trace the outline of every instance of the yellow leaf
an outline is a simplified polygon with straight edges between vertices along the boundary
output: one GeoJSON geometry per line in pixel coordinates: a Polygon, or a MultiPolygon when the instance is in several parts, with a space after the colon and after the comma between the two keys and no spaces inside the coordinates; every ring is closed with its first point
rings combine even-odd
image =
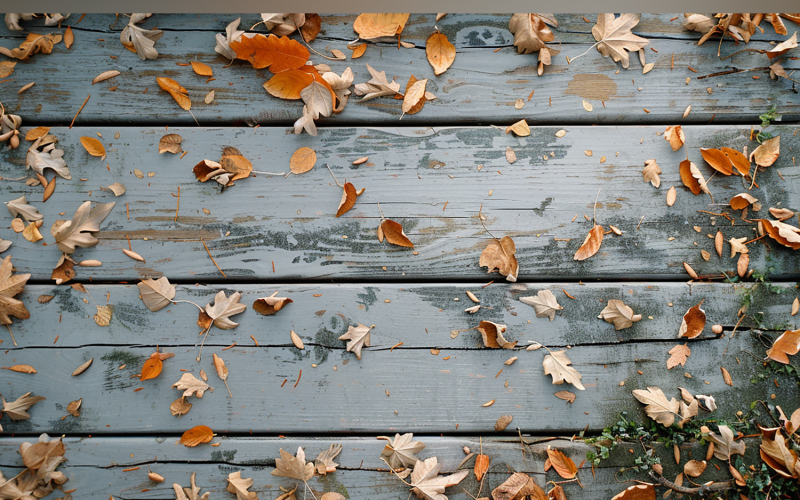
{"type": "Polygon", "coordinates": [[[308,147],[302,147],[295,151],[290,160],[290,168],[293,174],[301,174],[310,171],[315,165],[317,158],[316,152],[308,147]]]}
{"type": "Polygon", "coordinates": [[[431,35],[427,40],[426,45],[426,50],[427,58],[434,70],[435,75],[440,75],[446,71],[453,63],[456,56],[455,48],[447,39],[446,35],[436,32],[431,35]]]}
{"type": "Polygon", "coordinates": [[[213,71],[211,67],[201,62],[195,61],[190,61],[192,68],[197,75],[204,76],[213,76],[213,71]]]}
{"type": "Polygon", "coordinates": [[[80,141],[83,146],[90,155],[103,158],[107,155],[104,147],[102,143],[97,139],[92,137],[85,137],[80,137],[80,141]]]}

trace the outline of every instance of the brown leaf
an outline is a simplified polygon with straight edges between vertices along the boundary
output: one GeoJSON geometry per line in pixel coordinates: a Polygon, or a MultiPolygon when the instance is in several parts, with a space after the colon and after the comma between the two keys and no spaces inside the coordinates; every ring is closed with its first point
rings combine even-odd
{"type": "Polygon", "coordinates": [[[614,496],[611,500],[655,500],[656,498],[655,485],[648,483],[643,484],[638,484],[630,486],[623,491],[614,496]]]}
{"type": "Polygon", "coordinates": [[[714,241],[715,239],[715,249],[717,253],[720,258],[722,256],[723,248],[724,237],[722,232],[719,229],[715,236],[714,241]]]}
{"type": "Polygon", "coordinates": [[[525,119],[523,119],[507,127],[505,130],[506,133],[512,132],[518,136],[523,137],[530,136],[530,128],[525,119]]]}
{"type": "Polygon", "coordinates": [[[48,54],[52,52],[54,45],[60,42],[63,37],[59,34],[52,34],[42,35],[29,33],[25,41],[21,43],[19,47],[10,50],[4,47],[0,47],[0,53],[8,57],[21,60],[25,60],[38,53],[48,54]]]}
{"type": "Polygon", "coordinates": [[[74,269],[74,262],[70,259],[62,258],[59,265],[51,272],[51,279],[55,280],[56,284],[58,285],[66,283],[76,276],[74,269]]]}
{"type": "Polygon", "coordinates": [[[11,261],[11,255],[5,257],[0,265],[0,324],[7,325],[13,324],[10,315],[20,319],[26,319],[30,318],[30,314],[22,301],[14,298],[17,295],[23,292],[25,285],[30,277],[30,274],[18,274],[12,276],[13,268],[11,261]]]}
{"type": "Polygon", "coordinates": [[[416,80],[413,75],[412,75],[407,86],[403,99],[402,110],[404,114],[414,114],[420,112],[426,101],[425,92],[428,79],[416,80]]]}
{"type": "Polygon", "coordinates": [[[329,448],[319,453],[318,457],[315,459],[314,463],[316,470],[319,475],[327,475],[327,473],[335,472],[339,464],[334,461],[336,457],[342,450],[342,445],[337,443],[332,443],[329,448]]]}
{"type": "Polygon", "coordinates": [[[187,447],[194,447],[200,444],[210,442],[215,435],[211,429],[204,425],[198,425],[184,432],[179,442],[187,447]]]}
{"type": "Polygon", "coordinates": [[[752,204],[758,202],[758,200],[748,193],[740,193],[730,199],[730,206],[735,210],[740,210],[748,207],[752,204]]]}
{"type": "Polygon", "coordinates": [[[518,53],[523,54],[532,53],[546,49],[545,42],[551,42],[555,40],[555,36],[545,23],[546,15],[530,13],[514,13],[509,20],[509,30],[514,36],[514,45],[517,49],[518,53]]]}
{"type": "Polygon", "coordinates": [[[453,63],[456,56],[456,52],[455,48],[447,39],[446,35],[436,32],[429,37],[426,42],[426,53],[428,61],[433,68],[436,76],[440,75],[446,71],[453,63]]]}
{"type": "Polygon", "coordinates": [[[794,226],[782,222],[763,219],[757,219],[757,222],[761,222],[765,232],[774,240],[783,245],[796,250],[800,249],[800,229],[794,226]]]}
{"type": "Polygon", "coordinates": [[[733,165],[731,160],[724,152],[719,149],[711,148],[700,148],[701,154],[704,159],[713,169],[722,174],[728,176],[733,174],[733,165]]]}
{"type": "Polygon", "coordinates": [[[38,372],[30,365],[19,364],[8,367],[0,367],[0,368],[5,369],[16,372],[23,373],[34,374],[38,372]]]}
{"type": "Polygon", "coordinates": [[[795,213],[794,211],[785,208],[781,208],[769,207],[769,211],[772,216],[781,221],[785,220],[789,218],[794,217],[795,213]]]}
{"type": "Polygon", "coordinates": [[[694,195],[698,195],[703,192],[710,194],[706,181],[702,174],[693,162],[684,159],[680,164],[680,168],[679,168],[681,179],[685,186],[689,188],[694,195]]]}
{"type": "Polygon", "coordinates": [[[370,39],[399,35],[402,31],[410,15],[409,13],[402,14],[396,13],[370,14],[362,13],[356,19],[353,24],[354,31],[359,34],[359,38],[370,39]]]}
{"type": "Polygon", "coordinates": [[[11,75],[14,71],[17,61],[2,61],[0,64],[0,78],[5,78],[11,75]]]}
{"type": "Polygon", "coordinates": [[[187,401],[185,396],[182,397],[174,401],[170,406],[170,411],[173,416],[181,416],[189,412],[192,406],[192,404],[187,401]]]}
{"type": "Polygon", "coordinates": [[[159,139],[159,153],[169,152],[175,154],[181,153],[182,151],[181,142],[182,144],[182,137],[177,134],[168,134],[159,139]]]}
{"type": "Polygon", "coordinates": [[[160,88],[166,91],[171,95],[181,108],[188,111],[191,107],[191,101],[188,96],[188,91],[184,88],[176,81],[172,79],[164,77],[157,77],[157,82],[160,88]]]}
{"type": "Polygon", "coordinates": [[[73,416],[75,417],[79,417],[80,415],[79,409],[80,409],[82,402],[82,397],[81,399],[70,402],[67,406],[67,412],[73,416]]]}
{"type": "Polygon", "coordinates": [[[357,192],[353,184],[346,181],[343,187],[343,192],[341,200],[337,210],[336,217],[339,217],[347,212],[352,209],[356,201],[357,197],[357,192]]]}
{"type": "Polygon", "coordinates": [[[746,275],[748,270],[750,259],[748,253],[741,253],[737,263],[737,273],[740,278],[744,278],[746,275]]]}
{"type": "Polygon", "coordinates": [[[484,346],[491,348],[497,348],[512,349],[516,346],[517,342],[509,342],[504,338],[503,334],[506,330],[507,326],[488,321],[481,321],[477,329],[481,333],[484,346]]]}
{"type": "Polygon", "coordinates": [[[577,390],[586,390],[580,381],[582,377],[577,370],[570,366],[571,362],[567,356],[565,350],[552,352],[544,357],[543,362],[544,371],[545,375],[551,375],[553,380],[553,384],[560,385],[566,382],[572,384],[577,390]]]}
{"type": "Polygon", "coordinates": [[[26,141],[35,141],[41,137],[47,135],[51,128],[52,127],[46,126],[42,126],[34,128],[28,131],[25,137],[26,141]]]}
{"type": "Polygon", "coordinates": [[[576,396],[575,394],[569,391],[559,391],[553,394],[560,399],[567,401],[567,403],[574,403],[576,396]]]}
{"type": "Polygon", "coordinates": [[[699,276],[689,264],[683,261],[683,265],[687,273],[688,274],[689,274],[692,279],[699,279],[699,276]]]}
{"type": "Polygon", "coordinates": [[[144,364],[141,371],[141,376],[140,380],[143,381],[153,379],[157,377],[161,373],[163,365],[162,361],[157,354],[156,354],[147,359],[144,364]]]}
{"type": "Polygon", "coordinates": [[[64,33],[63,37],[65,45],[67,49],[70,49],[74,42],[74,35],[70,25],[68,26],[64,33]]]}
{"type": "Polygon", "coordinates": [[[645,167],[643,171],[643,177],[645,182],[650,182],[654,187],[659,188],[661,180],[659,176],[662,172],[655,159],[645,160],[645,167]]]}
{"type": "Polygon", "coordinates": [[[600,319],[604,319],[606,322],[614,324],[616,331],[627,328],[633,325],[633,323],[641,320],[642,316],[638,314],[634,314],[633,310],[622,301],[615,299],[609,299],[607,306],[603,309],[598,317],[600,319]]]}
{"type": "Polygon", "coordinates": [[[635,398],[643,404],[645,404],[645,411],[650,418],[666,427],[670,427],[674,422],[675,416],[679,416],[680,404],[674,397],[668,400],[660,388],[654,387],[648,387],[647,390],[633,390],[632,392],[635,398]]]}
{"type": "Polygon", "coordinates": [[[506,429],[513,419],[513,415],[505,415],[498,418],[495,425],[495,431],[500,432],[504,431],[506,429]]]}
{"type": "Polygon", "coordinates": [[[231,49],[236,52],[236,58],[249,61],[255,69],[267,68],[275,74],[291,69],[298,69],[305,65],[310,55],[308,50],[300,43],[285,36],[279,37],[271,34],[267,36],[260,34],[245,33],[239,39],[230,42],[231,49]]]}
{"type": "Polygon", "coordinates": [[[765,167],[771,166],[777,159],[780,153],[780,136],[779,136],[766,140],[753,151],[750,156],[750,160],[755,162],[758,166],[765,167]]]}
{"type": "Polygon", "coordinates": [[[362,57],[366,50],[367,46],[366,42],[355,47],[352,54],[351,59],[354,59],[362,57]]]}
{"type": "Polygon", "coordinates": [[[684,475],[695,478],[701,475],[705,469],[707,465],[706,461],[691,460],[685,464],[684,469],[684,475]]]}
{"type": "Polygon", "coordinates": [[[3,405],[2,412],[13,420],[26,420],[30,418],[30,414],[26,411],[34,404],[47,398],[39,396],[32,397],[30,391],[11,402],[7,402],[4,398],[1,398],[3,405]]]}
{"type": "Polygon", "coordinates": [[[796,297],[792,303],[790,316],[795,316],[800,310],[800,298],[796,297]]]}
{"type": "Polygon", "coordinates": [[[213,71],[211,67],[201,62],[195,61],[190,61],[192,68],[197,75],[211,77],[209,76],[213,76],[213,71]]]}
{"type": "Polygon", "coordinates": [[[685,366],[687,359],[691,354],[691,351],[687,343],[682,345],[677,345],[667,352],[672,355],[667,362],[667,368],[670,370],[678,365],[685,366]]]}
{"type": "Polygon", "coordinates": [[[474,468],[474,473],[477,481],[481,481],[488,469],[490,463],[489,456],[482,454],[478,454],[475,461],[474,468]]]}
{"type": "Polygon", "coordinates": [[[492,500],[522,500],[527,497],[533,500],[547,500],[547,496],[544,492],[533,479],[533,478],[524,473],[517,472],[513,474],[505,481],[492,491],[492,500]]]}
{"type": "Polygon", "coordinates": [[[315,79],[311,73],[297,69],[291,69],[276,74],[262,85],[268,93],[274,96],[282,99],[295,100],[301,99],[301,91],[313,83],[315,79]]]}
{"type": "Polygon", "coordinates": [[[321,17],[315,13],[310,13],[305,15],[305,21],[300,28],[301,35],[306,42],[309,43],[317,37],[321,29],[321,17]]]}
{"type": "Polygon", "coordinates": [[[605,14],[598,14],[597,24],[592,29],[593,36],[598,41],[597,50],[605,57],[611,56],[615,62],[622,61],[622,66],[627,69],[629,65],[629,55],[627,51],[637,51],[649,43],[647,39],[634,35],[630,30],[639,23],[640,14],[624,13],[617,17],[612,13],[605,14]]]}
{"type": "Polygon", "coordinates": [[[122,252],[132,259],[145,263],[147,261],[139,254],[131,250],[122,248],[122,252]]]}
{"type": "Polygon", "coordinates": [[[148,309],[155,312],[169,305],[175,296],[175,285],[171,284],[166,277],[162,277],[156,280],[146,279],[137,284],[142,300],[148,309]]]}
{"type": "Polygon", "coordinates": [[[514,242],[510,236],[504,236],[501,240],[492,239],[482,252],[479,261],[479,267],[488,267],[488,273],[492,273],[496,269],[504,276],[506,276],[507,281],[516,282],[519,270],[519,265],[515,255],[516,249],[514,242]]]}
{"type": "Polygon", "coordinates": [[[257,299],[253,305],[253,309],[260,314],[265,315],[272,315],[276,313],[288,304],[293,303],[292,299],[285,297],[278,297],[274,296],[279,292],[275,292],[272,296],[257,299]]]}
{"type": "Polygon", "coordinates": [[[272,470],[272,475],[291,478],[303,481],[308,481],[313,477],[315,468],[313,463],[306,463],[305,454],[302,447],[298,447],[297,455],[293,456],[282,449],[279,450],[281,457],[275,460],[276,464],[274,470],[272,470]]]}
{"type": "Polygon", "coordinates": [[[242,155],[241,151],[234,147],[227,146],[223,150],[223,154],[220,161],[221,167],[232,175],[229,181],[234,181],[248,177],[253,169],[252,163],[242,155]]]}
{"type": "Polygon", "coordinates": [[[419,441],[413,441],[413,433],[408,433],[404,434],[396,434],[394,439],[380,435],[377,439],[384,440],[388,442],[380,456],[385,459],[393,469],[397,469],[413,466],[417,461],[416,453],[420,452],[425,448],[425,444],[419,441]]]}
{"type": "Polygon", "coordinates": [[[602,226],[595,224],[586,237],[583,243],[574,255],[574,260],[581,261],[588,259],[598,252],[603,240],[604,230],[602,226]]]}
{"type": "Polygon", "coordinates": [[[548,445],[547,450],[547,454],[550,461],[551,465],[562,478],[567,479],[571,479],[575,477],[577,473],[577,467],[574,462],[561,451],[552,448],[548,445]]]}
{"type": "Polygon", "coordinates": [[[354,353],[359,361],[361,358],[361,351],[362,347],[370,347],[370,332],[371,328],[359,323],[356,327],[349,325],[347,332],[338,338],[340,340],[349,340],[346,346],[346,350],[354,353]]]}
{"type": "Polygon", "coordinates": [[[315,165],[317,158],[316,152],[312,149],[308,147],[302,147],[294,152],[290,160],[290,168],[293,174],[301,174],[310,171],[315,165]]]}
{"type": "Polygon", "coordinates": [[[701,334],[704,328],[706,321],[705,311],[700,307],[705,299],[703,299],[697,305],[690,308],[684,315],[679,332],[679,337],[688,338],[695,338],[701,334]]]}
{"type": "Polygon", "coordinates": [[[390,243],[400,246],[410,248],[414,248],[414,244],[409,239],[404,232],[401,224],[395,221],[388,219],[383,219],[379,227],[379,231],[382,236],[380,240],[384,238],[390,243]]]}
{"type": "Polygon", "coordinates": [[[218,356],[214,352],[213,357],[213,363],[216,371],[219,377],[224,381],[226,381],[228,374],[228,370],[223,360],[218,356]]]}
{"type": "Polygon", "coordinates": [[[775,341],[770,349],[768,349],[766,353],[769,358],[783,364],[789,364],[789,360],[788,355],[796,355],[800,350],[800,329],[792,331],[788,330],[781,334],[775,341]]]}
{"type": "Polygon", "coordinates": [[[91,358],[73,371],[71,376],[75,376],[79,375],[88,369],[91,365],[93,361],[93,358],[91,358]]]}
{"type": "Polygon", "coordinates": [[[681,126],[668,126],[665,131],[664,137],[670,144],[673,150],[676,151],[685,145],[685,136],[682,130],[681,126]]]}
{"type": "Polygon", "coordinates": [[[105,149],[103,145],[98,139],[91,137],[84,136],[80,137],[80,141],[83,146],[90,155],[97,157],[105,158],[106,154],[105,149]]]}
{"type": "Polygon", "coordinates": [[[105,81],[120,75],[120,71],[116,70],[109,70],[111,71],[106,71],[96,76],[92,81],[92,85],[105,81]]]}

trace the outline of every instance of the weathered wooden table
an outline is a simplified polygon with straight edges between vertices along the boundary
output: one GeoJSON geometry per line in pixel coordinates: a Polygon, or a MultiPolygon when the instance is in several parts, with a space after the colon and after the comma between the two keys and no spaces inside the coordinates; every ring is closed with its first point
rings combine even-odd
{"type": "MultiPolygon", "coordinates": [[[[752,279],[687,284],[686,261],[701,275],[737,274],[728,243],[718,258],[711,236],[722,229],[725,239],[756,236],[725,203],[747,187],[741,177],[715,176],[710,185],[717,204],[684,188],[677,170],[685,152],[673,152],[663,135],[666,125],[684,125],[689,157],[709,176],[699,147],[755,148],[750,131],[773,105],[784,119],[767,130],[782,137],[780,160],[756,176],[762,210],[749,218],[768,217],[767,207],[800,208],[800,168],[796,163],[800,99],[789,81],[751,72],[698,79],[727,69],[763,66],[763,54],[748,52],[720,61],[715,40],[698,47],[699,34],[683,29],[680,14],[644,15],[634,32],[651,40],[645,55],[656,67],[645,76],[634,54],[628,71],[593,50],[569,66],[563,55],[575,56],[594,44],[590,24],[581,15],[558,15],[561,52],[538,78],[535,55],[517,55],[505,15],[412,15],[402,35],[417,48],[398,50],[396,43],[371,44],[361,59],[325,62],[338,73],[351,66],[357,84],[369,80],[366,63],[404,84],[413,73],[438,97],[399,122],[401,101],[384,97],[362,103],[353,95],[343,113],[318,122],[319,136],[291,133],[303,103],[274,99],[261,86],[270,74],[239,60],[231,65],[214,51],[214,36],[239,15],[154,15],[144,26],[163,29],[156,60],[143,61],[121,45],[113,14],[72,15],[59,29],[34,21],[23,24],[36,33],[60,32],[71,24],[76,43],[19,63],[0,93],[5,110],[23,117],[23,133],[35,126],[52,126],[72,175],[43,204],[41,187],[23,183],[27,144],[0,152],[0,192],[5,203],[23,195],[44,214],[43,240],[33,244],[6,228],[16,271],[32,275],[21,297],[32,316],[11,324],[18,346],[3,332],[1,365],[33,364],[38,374],[0,371],[0,392],[9,401],[27,392],[48,398],[32,407],[30,420],[1,420],[0,466],[7,479],[22,470],[17,447],[43,433],[66,436],[67,462],[62,466],[77,499],[173,499],[172,482],[187,486],[193,471],[202,490],[224,499],[228,473],[242,470],[262,499],[275,498],[296,482],[271,475],[279,449],[303,447],[311,459],[333,442],[343,443],[339,471],[309,481],[315,491],[337,491],[351,498],[404,499],[409,491],[378,458],[385,443],[375,436],[411,432],[427,445],[420,457],[436,456],[450,472],[465,458],[463,446],[489,454],[491,467],[480,496],[486,496],[514,470],[531,473],[541,485],[561,478],[543,469],[547,444],[562,450],[580,465],[580,482],[563,484],[569,499],[609,498],[626,487],[614,473],[633,462],[625,445],[593,471],[585,456],[592,447],[570,438],[596,435],[622,412],[640,423],[647,418],[630,391],[658,385],[672,398],[680,388],[716,397],[719,418],[730,420],[754,401],[771,398],[790,411],[800,405],[796,382],[776,375],[751,383],[765,353],[756,326],[770,339],[799,322],[789,314],[800,269],[800,253],[764,240],[749,245],[750,267],[773,282],[770,288],[752,279]],[[74,268],[92,297],[50,279],[60,254],[48,230],[55,219],[70,217],[83,201],[117,203],[98,234],[99,245],[76,251],[75,260],[100,259],[102,267],[74,268]],[[174,304],[154,314],[143,305],[136,282],[162,276],[179,285],[176,297],[206,305],[218,291],[241,292],[248,311],[235,317],[236,329],[211,329],[199,364],[197,312],[190,304],[174,304]],[[312,172],[287,177],[257,174],[222,192],[216,182],[197,183],[191,168],[204,158],[217,160],[224,146],[235,146],[259,171],[286,172],[292,152],[305,145],[320,158],[312,172]],[[515,284],[478,266],[479,254],[491,239],[479,221],[479,209],[491,234],[514,238],[521,272],[515,284]],[[701,300],[709,319],[704,334],[688,343],[692,353],[685,367],[665,368],[684,313],[701,300]],[[526,351],[529,340],[567,351],[587,390],[554,385],[541,367],[545,350],[526,351]],[[202,369],[213,388],[181,419],[169,413],[180,375],[202,369]],[[424,44],[436,24],[458,51],[454,66],[437,78],[425,58],[424,44]],[[596,220],[624,232],[606,235],[599,254],[581,263],[571,258],[591,227],[596,197],[596,220]],[[622,299],[644,318],[620,333],[597,317],[609,299],[622,299]],[[517,351],[485,348],[475,327],[483,319],[506,325],[517,351]],[[415,250],[378,242],[379,202],[385,216],[402,223],[415,250]],[[517,298],[551,289],[564,309],[551,323],[517,298]],[[366,191],[347,215],[334,217],[341,195],[324,166],[366,191]],[[159,75],[175,79],[188,89],[197,123],[155,84],[159,75]],[[357,323],[372,325],[371,344],[358,360],[338,337],[357,323]],[[138,381],[142,364],[157,349],[175,353],[156,380],[138,381]],[[252,302],[276,292],[295,301],[273,316],[256,315],[252,302]],[[207,424],[219,437],[191,449],[175,444],[182,432],[207,424]],[[158,141],[166,133],[181,134],[186,155],[158,154],[158,141]],[[102,137],[108,158],[90,157],[78,141],[81,136],[102,137]],[[641,179],[647,159],[656,159],[663,171],[659,190],[641,179]],[[232,399],[212,368],[212,352],[227,362],[232,399]],[[211,65],[216,79],[210,82],[180,64],[195,60],[211,65]],[[513,137],[501,128],[523,118],[532,126],[530,137],[513,137]],[[730,338],[745,298],[762,322],[744,321],[730,338]],[[110,324],[100,328],[93,319],[96,303],[114,308],[110,324]],[[94,75],[116,69],[121,75],[92,86],[94,75]],[[469,289],[487,306],[470,315],[469,289]],[[66,414],[68,402],[83,398],[79,418],[66,414]],[[571,405],[553,395],[564,388],[578,394],[571,405]],[[497,418],[514,416],[505,432],[494,431],[497,418]],[[677,203],[668,208],[665,198],[670,185],[677,188],[677,203]],[[128,188],[120,198],[104,187],[117,182],[128,188]],[[77,378],[71,371],[92,357],[93,365],[77,378]],[[147,480],[148,467],[166,478],[160,485],[147,480]],[[290,329],[305,342],[304,351],[291,344],[290,329]],[[127,258],[128,241],[146,263],[127,258]],[[725,385],[719,367],[729,370],[734,385],[725,385]],[[67,128],[89,93],[91,97],[71,128],[67,128]],[[506,147],[513,147],[518,161],[507,163],[506,147]],[[14,91],[31,80],[36,85],[18,96],[14,91]],[[711,334],[712,324],[723,325],[723,336],[711,334]],[[217,94],[211,105],[202,100],[211,89],[217,94]]],[[[323,15],[322,32],[312,47],[346,49],[355,15],[323,15]]],[[[447,493],[460,500],[479,491],[473,475],[447,493]]],[[[748,45],[762,49],[781,39],[769,26],[748,45]]],[[[2,46],[16,47],[27,34],[2,28],[2,46]]],[[[242,27],[253,26],[260,16],[244,13],[242,27]]],[[[727,477],[710,467],[704,480],[727,477]]],[[[665,460],[666,476],[681,469],[665,460]]],[[[722,53],[739,50],[725,39],[722,53]]]]}

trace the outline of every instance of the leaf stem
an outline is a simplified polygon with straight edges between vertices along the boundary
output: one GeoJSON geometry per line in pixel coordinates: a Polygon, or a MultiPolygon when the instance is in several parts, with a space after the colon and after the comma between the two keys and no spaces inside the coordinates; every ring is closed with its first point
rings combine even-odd
{"type": "Polygon", "coordinates": [[[396,475],[401,481],[402,482],[409,487],[414,487],[409,483],[408,483],[400,477],[390,464],[386,461],[384,457],[380,457],[381,460],[389,467],[390,471],[396,475]]]}
{"type": "Polygon", "coordinates": [[[344,188],[344,186],[338,182],[338,181],[327,163],[325,165],[327,169],[328,169],[334,180],[338,187],[344,188]]]}
{"type": "Polygon", "coordinates": [[[18,345],[14,337],[13,333],[10,329],[9,325],[5,325],[11,337],[15,347],[19,346],[18,345]]]}
{"type": "Polygon", "coordinates": [[[599,198],[599,194],[601,190],[602,189],[598,189],[598,194],[597,192],[596,198],[593,209],[593,219],[594,225],[597,225],[596,220],[596,213],[597,201],[599,198]]]}
{"type": "Polygon", "coordinates": [[[377,203],[377,206],[381,215],[381,219],[384,220],[386,219],[383,213],[379,203],[377,203]]]}
{"type": "Polygon", "coordinates": [[[206,330],[204,336],[200,349],[198,356],[196,359],[197,363],[201,361],[202,350],[208,334],[210,330],[210,329],[213,325],[213,321],[212,319],[211,323],[206,330]]]}

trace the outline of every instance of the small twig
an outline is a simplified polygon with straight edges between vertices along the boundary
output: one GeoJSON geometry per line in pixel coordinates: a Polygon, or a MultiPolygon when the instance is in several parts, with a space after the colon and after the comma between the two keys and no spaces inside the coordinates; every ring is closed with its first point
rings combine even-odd
{"type": "MultiPolygon", "coordinates": [[[[729,337],[729,339],[724,352],[723,357],[726,355],[730,344],[736,332],[736,330],[740,324],[746,316],[745,314],[742,314],[740,318],[737,322],[734,328],[729,337]]],[[[725,275],[726,277],[727,279],[727,275],[725,275]]]]}
{"type": "Polygon", "coordinates": [[[73,126],[77,117],[84,107],[88,101],[90,97],[90,94],[89,94],[84,102],[77,112],[72,121],[69,127],[70,130],[73,126]]]}
{"type": "Polygon", "coordinates": [[[647,475],[662,486],[681,494],[692,495],[703,495],[709,492],[720,491],[724,491],[735,488],[735,482],[731,481],[717,482],[706,484],[696,488],[691,488],[679,486],[660,475],[651,471],[647,475]]]}
{"type": "Polygon", "coordinates": [[[132,251],[132,247],[130,241],[129,235],[127,233],[126,235],[126,239],[129,247],[129,251],[132,251]]]}
{"type": "Polygon", "coordinates": [[[175,218],[174,217],[174,221],[177,221],[180,203],[180,186],[178,186],[177,202],[175,218]]]}
{"type": "Polygon", "coordinates": [[[269,172],[257,171],[254,170],[250,172],[259,174],[268,175],[280,176],[287,175],[285,172],[281,173],[273,173],[269,172]]]}
{"type": "Polygon", "coordinates": [[[767,50],[757,49],[751,48],[747,48],[742,50],[741,50],[724,57],[721,57],[720,60],[725,60],[733,57],[734,56],[744,52],[755,52],[763,54],[767,53],[767,50]]]}
{"type": "Polygon", "coordinates": [[[377,203],[377,206],[381,215],[381,219],[384,220],[386,219],[383,213],[379,203],[377,203]]]}
{"type": "Polygon", "coordinates": [[[748,190],[752,190],[753,186],[755,183],[756,173],[757,175],[758,170],[758,166],[757,164],[753,172],[752,181],[750,188],[748,188],[748,190]]]}
{"type": "Polygon", "coordinates": [[[328,165],[329,164],[325,164],[326,168],[328,169],[332,176],[335,182],[339,187],[343,188],[344,186],[340,184],[333,173],[328,165]]]}
{"type": "Polygon", "coordinates": [[[9,325],[5,325],[11,337],[15,347],[19,346],[18,345],[14,337],[13,333],[10,329],[9,325]]]}
{"type": "Polygon", "coordinates": [[[721,76],[729,74],[734,74],[743,72],[756,71],[760,71],[769,70],[769,67],[757,67],[759,68],[743,69],[734,68],[730,70],[697,77],[698,80],[717,76],[721,76]]]}
{"type": "Polygon", "coordinates": [[[330,60],[339,61],[343,60],[337,58],[326,56],[326,55],[319,52],[310,46],[309,44],[301,33],[301,38],[306,45],[311,51],[324,58],[330,60]]]}
{"type": "Polygon", "coordinates": [[[381,460],[388,466],[390,471],[396,475],[404,484],[410,487],[412,487],[412,485],[408,483],[403,479],[397,473],[391,465],[386,461],[384,457],[380,457],[381,460]]]}
{"type": "Polygon", "coordinates": [[[201,242],[202,242],[212,262],[217,268],[222,275],[227,278],[226,274],[224,272],[219,266],[211,254],[209,249],[203,238],[201,238],[201,242]]]}

